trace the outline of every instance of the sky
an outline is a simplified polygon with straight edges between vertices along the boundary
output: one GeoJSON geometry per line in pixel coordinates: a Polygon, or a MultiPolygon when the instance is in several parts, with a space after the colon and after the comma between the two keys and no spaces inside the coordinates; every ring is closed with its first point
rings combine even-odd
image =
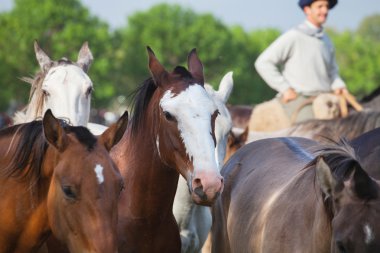
{"type": "MultiPolygon", "coordinates": [[[[296,25],[304,19],[303,11],[298,7],[298,0],[197,0],[168,0],[164,1],[160,0],[81,0],[83,4],[89,8],[92,13],[108,23],[113,29],[127,25],[127,16],[132,14],[136,11],[144,11],[156,4],[164,2],[173,4],[174,3],[190,8],[198,13],[211,13],[227,25],[239,25],[248,31],[255,29],[266,28],[276,28],[284,31],[296,25]]],[[[355,30],[364,17],[375,14],[380,14],[380,0],[339,0],[338,5],[331,10],[327,25],[341,31],[348,30],[355,30]]],[[[9,10],[12,6],[14,0],[0,0],[0,11],[9,10]]]]}

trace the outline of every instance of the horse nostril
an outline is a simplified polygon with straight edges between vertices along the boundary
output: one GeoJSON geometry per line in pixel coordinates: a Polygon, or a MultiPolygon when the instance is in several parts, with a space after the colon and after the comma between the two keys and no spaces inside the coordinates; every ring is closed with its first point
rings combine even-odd
{"type": "Polygon", "coordinates": [[[201,179],[199,178],[197,178],[193,180],[193,185],[194,189],[197,188],[202,187],[201,179]]]}

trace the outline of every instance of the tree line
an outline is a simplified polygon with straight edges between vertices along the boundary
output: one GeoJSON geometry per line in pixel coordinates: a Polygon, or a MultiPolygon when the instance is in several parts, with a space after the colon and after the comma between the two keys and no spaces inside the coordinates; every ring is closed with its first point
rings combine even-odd
{"type": "MultiPolygon", "coordinates": [[[[37,40],[42,48],[55,60],[64,56],[75,61],[79,49],[84,41],[88,41],[95,59],[88,73],[95,86],[92,108],[108,108],[119,95],[127,97],[149,76],[147,65],[146,45],[153,49],[164,66],[169,69],[177,65],[185,65],[187,54],[192,48],[196,48],[199,56],[204,64],[206,81],[217,87],[223,75],[229,71],[233,71],[235,85],[229,102],[233,104],[254,104],[272,98],[275,92],[267,86],[255,71],[253,64],[258,55],[281,33],[276,29],[263,29],[248,31],[239,26],[228,26],[210,14],[199,14],[190,9],[177,5],[159,4],[146,11],[137,12],[128,17],[126,25],[115,30],[111,30],[108,24],[92,14],[79,0],[56,1],[52,0],[14,0],[14,7],[9,11],[0,13],[0,77],[0,111],[5,111],[13,100],[23,104],[27,102],[30,87],[19,78],[33,75],[39,67],[34,55],[33,42],[37,40]]],[[[358,97],[366,95],[378,87],[380,83],[380,15],[373,15],[363,19],[357,30],[338,32],[331,28],[327,30],[335,45],[341,75],[346,82],[350,91],[358,97]]]]}

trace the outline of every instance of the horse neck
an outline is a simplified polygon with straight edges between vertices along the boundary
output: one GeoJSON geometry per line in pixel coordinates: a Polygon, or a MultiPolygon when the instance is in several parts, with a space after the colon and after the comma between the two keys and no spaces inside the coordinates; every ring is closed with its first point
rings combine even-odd
{"type": "MultiPolygon", "coordinates": [[[[155,131],[151,131],[158,126],[151,121],[146,120],[139,126],[139,130],[135,135],[132,131],[130,125],[123,138],[111,153],[120,170],[125,182],[126,188],[123,192],[121,205],[128,210],[121,214],[147,219],[155,217],[166,218],[164,213],[172,215],[172,208],[179,175],[174,168],[168,167],[161,159],[157,148],[155,131]]],[[[146,115],[146,119],[152,115],[146,115]]]]}
{"type": "MultiPolygon", "coordinates": [[[[0,204],[4,211],[2,217],[12,217],[16,214],[12,210],[16,209],[25,210],[25,212],[18,212],[17,217],[17,231],[13,231],[15,236],[20,235],[19,233],[28,233],[29,237],[20,237],[17,243],[24,245],[25,249],[28,247],[34,247],[40,244],[46,239],[46,235],[50,232],[50,227],[48,221],[47,199],[50,182],[52,174],[52,168],[54,167],[55,159],[44,159],[43,164],[42,175],[35,176],[27,175],[23,178],[11,177],[3,178],[3,176],[0,177],[1,191],[4,195],[0,204]],[[8,211],[11,213],[7,216],[8,211]],[[17,192],[17,198],[15,195],[17,192]]],[[[18,141],[13,135],[6,138],[1,137],[0,146],[5,148],[0,148],[0,163],[2,168],[11,161],[15,149],[15,145],[18,141]]],[[[55,151],[48,147],[44,157],[54,155],[55,151]]],[[[0,218],[0,223],[2,223],[2,218],[0,218]]],[[[6,227],[7,221],[3,226],[6,227]]],[[[11,242],[11,237],[8,238],[11,242]]],[[[34,173],[32,171],[28,173],[34,173]]]]}

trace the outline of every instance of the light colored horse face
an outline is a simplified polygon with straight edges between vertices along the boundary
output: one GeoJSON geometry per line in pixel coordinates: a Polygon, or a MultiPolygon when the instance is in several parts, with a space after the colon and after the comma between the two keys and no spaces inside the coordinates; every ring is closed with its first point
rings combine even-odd
{"type": "Polygon", "coordinates": [[[36,58],[40,66],[41,70],[33,80],[24,79],[32,84],[31,94],[29,103],[24,110],[16,113],[14,119],[14,124],[29,122],[41,118],[48,109],[51,109],[56,117],[64,119],[70,122],[70,124],[77,126],[86,126],[89,119],[91,95],[93,88],[92,82],[88,76],[87,72],[92,62],[93,58],[87,42],[83,44],[79,52],[77,61],[73,62],[64,58],[58,61],[53,61],[39,46],[35,41],[34,47],[36,58]]]}
{"type": "Polygon", "coordinates": [[[50,69],[47,74],[43,82],[42,87],[44,98],[44,103],[42,113],[45,113],[46,109],[51,109],[54,115],[59,118],[67,119],[72,125],[79,126],[86,126],[89,119],[91,95],[93,88],[92,82],[88,76],[83,70],[83,69],[75,65],[70,64],[66,65],[59,65],[50,69]]]}

